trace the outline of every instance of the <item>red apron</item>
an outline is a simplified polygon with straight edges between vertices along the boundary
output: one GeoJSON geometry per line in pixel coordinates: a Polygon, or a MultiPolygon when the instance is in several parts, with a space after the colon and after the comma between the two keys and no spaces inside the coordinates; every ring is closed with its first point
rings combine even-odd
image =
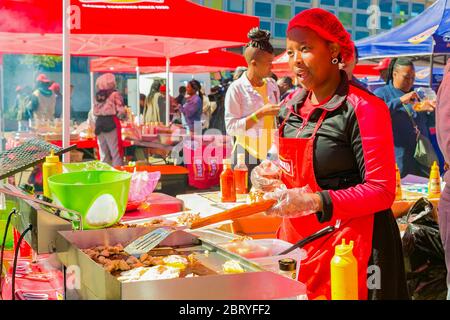
{"type": "MultiPolygon", "coordinates": [[[[299,281],[304,283],[307,287],[309,300],[323,296],[331,300],[330,275],[330,263],[335,251],[334,247],[342,242],[343,237],[347,242],[354,240],[354,248],[353,253],[358,261],[359,293],[359,299],[367,299],[368,295],[367,282],[367,268],[372,249],[373,215],[369,215],[361,218],[342,220],[338,230],[314,241],[304,247],[308,254],[307,258],[300,263],[299,281]]],[[[309,119],[305,120],[302,126],[297,133],[297,138],[286,138],[282,137],[284,125],[293,111],[291,111],[279,129],[279,151],[280,165],[282,169],[282,179],[288,188],[302,187],[308,185],[314,192],[321,191],[315,177],[313,161],[315,137],[328,112],[324,111],[318,121],[311,137],[307,138],[298,138],[298,134],[304,129],[309,119]]],[[[295,243],[329,225],[335,225],[336,217],[325,223],[319,223],[315,213],[307,216],[296,218],[284,218],[277,234],[278,238],[291,243],[295,243]]]]}

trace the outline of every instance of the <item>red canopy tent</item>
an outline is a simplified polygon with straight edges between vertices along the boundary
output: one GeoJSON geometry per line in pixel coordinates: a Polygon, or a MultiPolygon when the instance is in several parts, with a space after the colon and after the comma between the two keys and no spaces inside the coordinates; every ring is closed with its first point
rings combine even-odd
{"type": "MultiPolygon", "coordinates": [[[[292,73],[290,69],[288,64],[289,58],[286,52],[285,52],[274,58],[272,71],[280,77],[283,76],[292,76],[292,73]]],[[[374,69],[378,64],[357,64],[353,72],[355,76],[359,78],[363,77],[374,76],[379,76],[379,71],[374,69]]]]}
{"type": "MultiPolygon", "coordinates": [[[[246,36],[251,28],[259,25],[259,18],[216,10],[201,6],[186,0],[137,0],[130,3],[118,0],[71,0],[71,35],[70,40],[71,54],[76,55],[101,56],[160,57],[173,57],[189,53],[213,48],[239,46],[249,41],[246,36]]],[[[5,53],[62,54],[62,1],[36,0],[0,0],[0,49],[5,53]]]]}
{"type": "MultiPolygon", "coordinates": [[[[246,61],[242,55],[218,49],[213,49],[179,56],[171,59],[170,71],[174,73],[198,73],[213,72],[223,70],[232,70],[240,66],[246,65],[246,61]]],[[[134,73],[138,66],[141,73],[155,73],[164,72],[166,61],[162,58],[135,58],[110,57],[106,58],[97,58],[90,61],[90,72],[112,72],[134,73]]]]}
{"type": "MultiPolygon", "coordinates": [[[[220,47],[240,46],[247,42],[247,33],[251,28],[259,25],[259,18],[226,12],[203,7],[186,0],[138,0],[134,1],[112,0],[66,0],[59,1],[39,0],[0,0],[0,49],[2,53],[63,54],[65,62],[63,68],[63,97],[69,97],[70,78],[67,74],[69,70],[68,54],[95,56],[165,57],[168,70],[170,58],[183,54],[220,47]],[[62,25],[63,17],[71,14],[64,29],[62,25]],[[71,3],[70,12],[63,10],[63,6],[68,9],[67,3],[71,3]],[[71,34],[69,39],[69,27],[71,34]]],[[[65,99],[63,105],[63,124],[68,123],[67,114],[70,114],[69,101],[65,99]]],[[[63,138],[63,146],[68,147],[69,128],[65,128],[63,138]]]]}

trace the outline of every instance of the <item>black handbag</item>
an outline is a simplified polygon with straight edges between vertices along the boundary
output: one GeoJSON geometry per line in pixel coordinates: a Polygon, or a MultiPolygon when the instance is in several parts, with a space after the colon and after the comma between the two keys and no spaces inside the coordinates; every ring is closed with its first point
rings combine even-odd
{"type": "Polygon", "coordinates": [[[112,131],[116,129],[116,125],[114,121],[114,116],[110,115],[108,116],[97,116],[95,123],[95,133],[97,136],[101,133],[107,133],[112,131]]]}

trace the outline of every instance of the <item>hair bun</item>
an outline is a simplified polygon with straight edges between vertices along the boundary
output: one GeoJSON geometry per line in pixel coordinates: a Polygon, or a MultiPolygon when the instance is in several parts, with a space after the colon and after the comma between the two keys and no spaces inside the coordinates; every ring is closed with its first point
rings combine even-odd
{"type": "Polygon", "coordinates": [[[258,42],[267,42],[271,39],[270,38],[271,35],[269,31],[258,29],[260,28],[256,27],[250,30],[248,34],[248,38],[253,41],[258,42]]]}

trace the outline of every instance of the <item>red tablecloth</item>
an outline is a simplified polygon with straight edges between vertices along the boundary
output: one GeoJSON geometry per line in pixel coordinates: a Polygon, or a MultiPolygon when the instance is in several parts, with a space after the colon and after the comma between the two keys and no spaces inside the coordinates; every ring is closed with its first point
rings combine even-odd
{"type": "MultiPolygon", "coordinates": [[[[56,259],[54,255],[40,255],[38,258],[36,263],[31,263],[31,258],[18,258],[18,266],[19,266],[28,271],[20,273],[16,278],[15,290],[16,294],[16,299],[27,299],[27,294],[42,294],[47,295],[47,300],[55,300],[62,299],[64,294],[63,277],[63,273],[55,264],[56,259]]],[[[8,250],[5,254],[4,268],[7,270],[7,275],[3,282],[2,295],[3,300],[12,300],[12,287],[11,278],[13,252],[8,250]]]]}

